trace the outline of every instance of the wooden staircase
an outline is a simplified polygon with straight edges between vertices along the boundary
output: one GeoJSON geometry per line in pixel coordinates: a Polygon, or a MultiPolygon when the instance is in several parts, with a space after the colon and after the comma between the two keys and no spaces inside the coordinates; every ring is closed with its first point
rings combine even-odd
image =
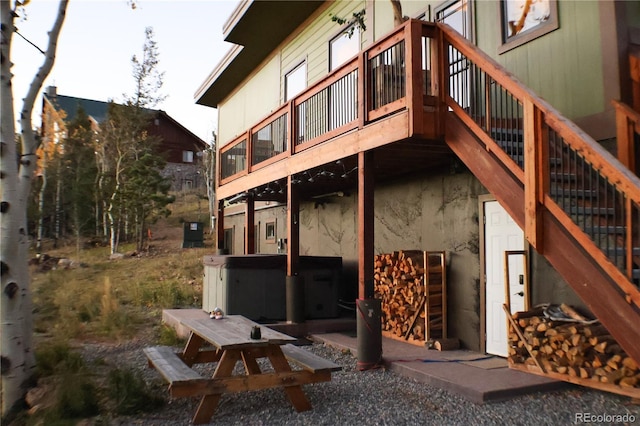
{"type": "Polygon", "coordinates": [[[486,55],[447,26],[439,24],[442,35],[441,49],[443,62],[439,84],[444,95],[442,100],[449,111],[445,113],[445,140],[450,147],[523,229],[530,244],[550,262],[631,357],[640,362],[640,197],[640,180],[596,142],[523,85],[486,55]],[[460,87],[474,88],[469,93],[459,94],[460,87]]]}

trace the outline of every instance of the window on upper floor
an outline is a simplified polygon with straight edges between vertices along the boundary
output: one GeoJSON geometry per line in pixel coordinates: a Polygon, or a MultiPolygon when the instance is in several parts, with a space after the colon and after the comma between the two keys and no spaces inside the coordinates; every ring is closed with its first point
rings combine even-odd
{"type": "Polygon", "coordinates": [[[559,27],[558,21],[557,0],[502,0],[501,5],[502,40],[503,45],[498,48],[498,53],[503,53],[511,49],[524,44],[534,39],[553,31],[559,27]]]}
{"type": "Polygon", "coordinates": [[[185,163],[193,163],[194,161],[194,155],[193,151],[183,151],[182,156],[182,161],[185,163]]]}
{"type": "Polygon", "coordinates": [[[292,70],[285,74],[285,103],[291,99],[304,90],[307,86],[307,69],[306,62],[304,61],[299,64],[292,70]]]}
{"type": "Polygon", "coordinates": [[[351,32],[350,27],[343,31],[329,42],[329,71],[333,71],[348,60],[357,55],[360,50],[360,32],[358,28],[351,32]]]}

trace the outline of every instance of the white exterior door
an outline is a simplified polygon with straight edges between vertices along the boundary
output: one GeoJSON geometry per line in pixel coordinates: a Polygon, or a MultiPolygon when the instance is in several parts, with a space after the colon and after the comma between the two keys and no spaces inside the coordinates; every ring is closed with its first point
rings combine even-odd
{"type": "MultiPolygon", "coordinates": [[[[484,227],[485,244],[486,300],[485,310],[486,326],[486,353],[507,357],[507,320],[503,307],[505,301],[505,251],[524,250],[524,233],[497,201],[486,201],[484,205],[485,222],[484,227]]],[[[510,289],[509,288],[511,312],[523,311],[525,307],[525,286],[521,284],[521,276],[525,277],[523,255],[510,255],[509,259],[510,289]]]]}

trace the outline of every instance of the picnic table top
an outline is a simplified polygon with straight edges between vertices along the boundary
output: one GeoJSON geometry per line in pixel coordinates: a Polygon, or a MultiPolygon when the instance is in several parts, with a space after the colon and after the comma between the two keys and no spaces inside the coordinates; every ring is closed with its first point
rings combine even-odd
{"type": "Polygon", "coordinates": [[[180,322],[191,331],[217,348],[221,350],[264,346],[271,344],[283,345],[283,344],[295,342],[297,339],[259,324],[241,315],[227,315],[220,319],[186,319],[180,322]],[[251,339],[251,332],[254,327],[260,327],[261,339],[251,339]]]}

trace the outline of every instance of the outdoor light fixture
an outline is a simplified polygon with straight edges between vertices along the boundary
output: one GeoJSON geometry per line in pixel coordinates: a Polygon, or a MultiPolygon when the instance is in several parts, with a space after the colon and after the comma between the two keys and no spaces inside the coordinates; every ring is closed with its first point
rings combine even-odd
{"type": "Polygon", "coordinates": [[[235,195],[228,200],[229,205],[230,204],[234,204],[246,201],[248,195],[246,192],[235,195]]]}
{"type": "Polygon", "coordinates": [[[343,178],[347,178],[349,174],[350,174],[356,170],[357,170],[358,167],[357,166],[352,169],[348,171],[346,171],[340,176],[343,178]]]}

